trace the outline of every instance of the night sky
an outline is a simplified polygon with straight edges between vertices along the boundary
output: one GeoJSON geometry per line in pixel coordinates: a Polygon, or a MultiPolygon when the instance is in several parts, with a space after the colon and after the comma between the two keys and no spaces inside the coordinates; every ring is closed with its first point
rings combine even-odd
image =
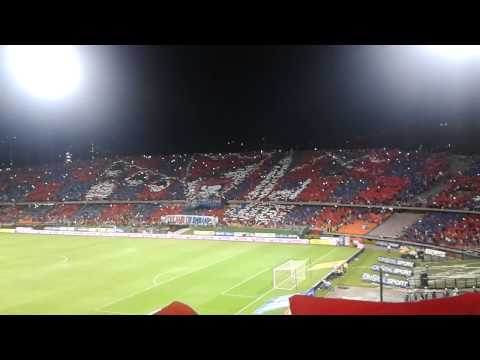
{"type": "MultiPolygon", "coordinates": [[[[69,149],[75,158],[87,156],[88,144],[95,143],[99,149],[116,154],[228,151],[247,149],[292,148],[372,147],[395,146],[414,149],[422,144],[427,147],[444,147],[450,144],[459,151],[480,150],[478,143],[480,111],[479,92],[480,60],[466,64],[453,64],[417,48],[401,46],[206,46],[80,46],[84,82],[78,93],[56,103],[32,99],[13,84],[2,64],[0,71],[0,137],[16,136],[15,157],[17,163],[35,163],[48,161],[69,149]]],[[[7,145],[0,145],[0,162],[8,158],[7,145]]]]}

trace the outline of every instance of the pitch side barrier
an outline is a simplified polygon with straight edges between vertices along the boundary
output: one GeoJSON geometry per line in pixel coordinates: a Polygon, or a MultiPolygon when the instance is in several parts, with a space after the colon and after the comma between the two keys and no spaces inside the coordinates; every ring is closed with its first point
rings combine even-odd
{"type": "MultiPolygon", "coordinates": [[[[319,289],[324,282],[327,281],[334,275],[335,271],[333,268],[332,270],[323,277],[310,288],[306,293],[309,294],[313,295],[317,289],[319,289]]],[[[363,247],[356,252],[346,260],[342,263],[350,263],[362,253],[366,249],[363,247]]]]}
{"type": "Polygon", "coordinates": [[[375,205],[353,204],[338,203],[324,202],[300,202],[278,201],[252,201],[234,200],[226,202],[230,205],[251,204],[276,205],[287,205],[310,206],[339,207],[364,208],[372,209],[391,210],[400,210],[422,212],[444,212],[466,214],[480,214],[480,211],[471,210],[463,209],[446,209],[422,207],[417,207],[405,205],[396,206],[386,205],[375,205]]]}
{"type": "Polygon", "coordinates": [[[433,245],[405,240],[401,240],[396,238],[386,237],[380,237],[364,235],[354,235],[350,234],[338,233],[324,232],[323,234],[327,235],[336,236],[347,236],[357,238],[361,238],[381,242],[385,242],[408,246],[414,246],[419,248],[439,250],[447,253],[451,253],[464,256],[479,257],[480,259],[480,251],[473,250],[467,249],[457,249],[441,246],[433,245]]]}
{"type": "Polygon", "coordinates": [[[285,238],[248,237],[244,236],[216,236],[188,235],[170,234],[134,233],[101,231],[87,231],[65,230],[36,230],[31,228],[17,227],[14,233],[29,234],[60,235],[91,236],[116,237],[143,238],[171,239],[188,240],[206,240],[229,241],[244,242],[267,243],[299,244],[305,245],[309,243],[309,239],[285,238]]]}
{"type": "MultiPolygon", "coordinates": [[[[278,201],[253,201],[231,200],[226,202],[227,205],[253,204],[272,205],[286,205],[309,206],[340,207],[361,208],[387,210],[397,210],[421,212],[437,212],[480,215],[480,211],[461,209],[445,209],[422,207],[416,207],[404,205],[399,206],[381,205],[346,204],[342,203],[316,202],[300,202],[278,201]]],[[[130,204],[151,204],[158,205],[181,204],[187,204],[187,200],[96,200],[94,201],[68,201],[54,202],[50,201],[38,202],[0,202],[0,206],[17,206],[37,205],[44,206],[67,205],[72,205],[76,204],[81,205],[87,205],[130,204]]]]}

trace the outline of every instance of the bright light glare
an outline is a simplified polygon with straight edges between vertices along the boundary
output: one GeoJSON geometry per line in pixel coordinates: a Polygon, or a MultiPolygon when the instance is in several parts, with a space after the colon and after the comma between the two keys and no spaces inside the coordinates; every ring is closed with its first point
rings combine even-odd
{"type": "Polygon", "coordinates": [[[428,45],[427,48],[431,51],[439,55],[450,58],[450,59],[458,61],[466,60],[474,58],[480,58],[480,45],[428,45]]]}
{"type": "Polygon", "coordinates": [[[6,48],[7,54],[7,64],[13,76],[22,88],[37,97],[50,100],[54,100],[59,99],[71,94],[78,87],[81,77],[79,60],[74,46],[66,45],[11,45],[6,48]]]}

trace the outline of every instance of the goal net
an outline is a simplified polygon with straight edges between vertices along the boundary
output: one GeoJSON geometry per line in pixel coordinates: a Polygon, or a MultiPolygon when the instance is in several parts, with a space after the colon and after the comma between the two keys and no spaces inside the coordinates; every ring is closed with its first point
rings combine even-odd
{"type": "Polygon", "coordinates": [[[275,289],[279,289],[290,290],[298,288],[298,285],[306,279],[307,271],[307,260],[290,260],[273,269],[273,283],[275,289]]]}

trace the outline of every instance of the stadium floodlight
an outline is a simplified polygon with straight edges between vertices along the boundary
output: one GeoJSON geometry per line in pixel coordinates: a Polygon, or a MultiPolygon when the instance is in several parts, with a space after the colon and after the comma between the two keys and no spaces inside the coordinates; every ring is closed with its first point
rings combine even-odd
{"type": "Polygon", "coordinates": [[[290,290],[298,288],[298,285],[306,279],[306,275],[307,267],[308,260],[290,260],[273,269],[273,283],[274,289],[290,290]]]}
{"type": "Polygon", "coordinates": [[[426,48],[433,53],[456,61],[462,61],[471,59],[476,58],[480,58],[480,45],[427,45],[426,48]]]}
{"type": "Polygon", "coordinates": [[[19,86],[34,96],[44,99],[55,100],[63,98],[69,95],[78,87],[81,78],[80,63],[75,47],[71,45],[10,45],[6,47],[6,54],[7,66],[19,86]]]}

